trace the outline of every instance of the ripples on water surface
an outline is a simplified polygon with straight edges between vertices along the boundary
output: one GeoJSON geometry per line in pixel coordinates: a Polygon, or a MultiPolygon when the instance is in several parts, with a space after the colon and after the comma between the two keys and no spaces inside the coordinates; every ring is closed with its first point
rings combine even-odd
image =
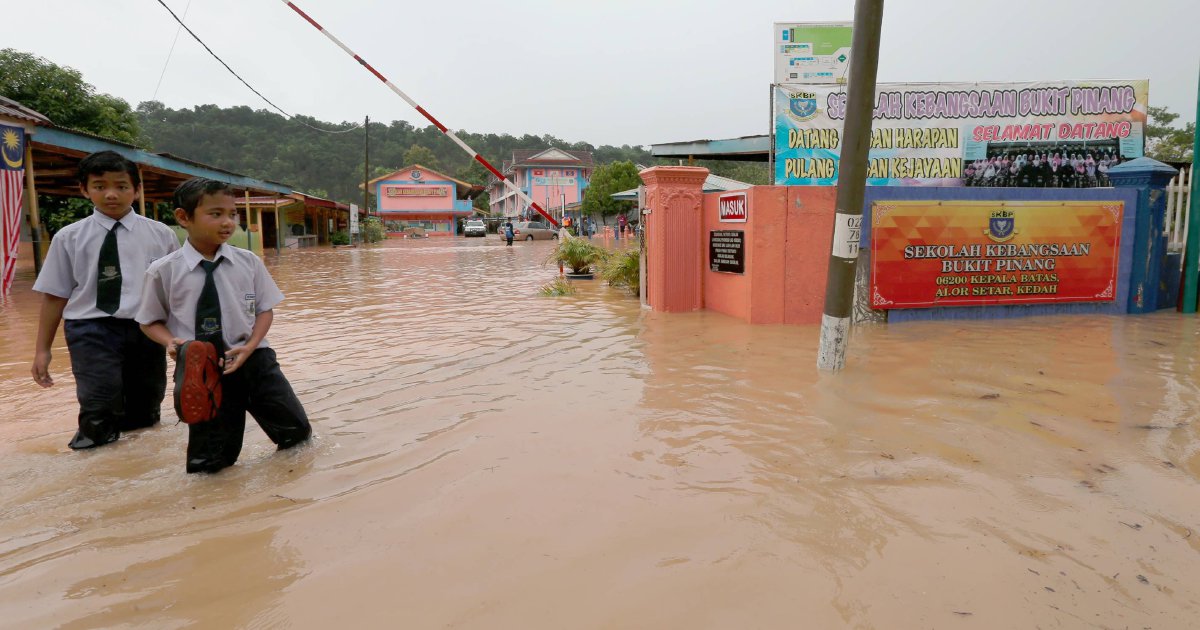
{"type": "Polygon", "coordinates": [[[58,385],[44,392],[28,379],[38,304],[24,275],[0,319],[0,627],[481,627],[872,628],[1195,627],[1200,599],[1200,459],[1193,419],[1197,408],[1195,319],[1168,313],[1136,318],[1083,317],[911,324],[857,330],[844,374],[816,373],[816,327],[751,326],[717,314],[660,315],[641,311],[635,299],[595,282],[568,298],[540,298],[535,291],[555,274],[542,264],[552,243],[526,243],[507,249],[493,239],[388,243],[371,248],[293,252],[266,262],[286,294],[270,338],[318,433],[311,446],[278,454],[252,422],[239,465],[211,478],[183,475],[184,430],[166,404],[164,424],[94,452],[70,453],[65,445],[74,427],[74,390],[60,334],[52,370],[58,385]]]}

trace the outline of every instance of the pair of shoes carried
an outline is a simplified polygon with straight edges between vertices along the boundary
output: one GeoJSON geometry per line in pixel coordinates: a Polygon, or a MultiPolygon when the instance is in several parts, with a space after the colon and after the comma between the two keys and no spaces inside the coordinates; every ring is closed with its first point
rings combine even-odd
{"type": "Polygon", "coordinates": [[[218,352],[214,344],[204,341],[188,341],[179,346],[177,353],[173,395],[175,410],[179,419],[188,424],[192,424],[209,421],[215,418],[221,403],[221,369],[218,352]]]}

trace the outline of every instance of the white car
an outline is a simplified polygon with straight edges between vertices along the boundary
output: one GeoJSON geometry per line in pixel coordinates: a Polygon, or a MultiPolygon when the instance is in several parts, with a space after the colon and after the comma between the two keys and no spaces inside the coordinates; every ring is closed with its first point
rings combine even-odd
{"type": "Polygon", "coordinates": [[[474,219],[466,221],[464,228],[464,237],[486,237],[487,232],[485,224],[483,220],[477,220],[474,219]]]}

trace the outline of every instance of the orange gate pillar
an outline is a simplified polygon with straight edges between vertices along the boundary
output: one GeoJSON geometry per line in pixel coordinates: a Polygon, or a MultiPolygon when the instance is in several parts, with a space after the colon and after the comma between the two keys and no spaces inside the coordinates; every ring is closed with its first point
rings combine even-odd
{"type": "Polygon", "coordinates": [[[640,175],[646,186],[646,201],[648,212],[641,218],[645,222],[647,303],[654,311],[677,312],[703,309],[703,276],[707,246],[703,239],[703,218],[701,213],[704,181],[709,172],[705,167],[654,167],[641,171],[640,175]]]}

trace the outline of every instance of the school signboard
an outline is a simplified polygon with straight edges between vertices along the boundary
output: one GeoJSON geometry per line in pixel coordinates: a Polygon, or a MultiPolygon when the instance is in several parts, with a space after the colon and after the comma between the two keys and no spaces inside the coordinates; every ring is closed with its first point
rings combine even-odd
{"type": "Polygon", "coordinates": [[[774,82],[778,84],[845,84],[848,72],[853,28],[853,22],[818,22],[814,23],[775,23],[774,28],[775,62],[774,67],[774,82]]]}
{"type": "MultiPolygon", "coordinates": [[[[1113,81],[970,83],[879,84],[875,97],[868,178],[869,185],[1093,187],[1106,185],[1107,168],[1143,155],[1148,86],[1147,80],[1113,81]]],[[[847,97],[843,86],[775,86],[773,100],[775,181],[776,185],[832,185],[837,183],[847,97]]]]}
{"type": "Polygon", "coordinates": [[[1089,202],[878,201],[872,205],[870,244],[871,257],[870,296],[873,309],[891,309],[946,306],[1112,301],[1115,295],[1124,203],[1111,201],[1089,202]]]}

